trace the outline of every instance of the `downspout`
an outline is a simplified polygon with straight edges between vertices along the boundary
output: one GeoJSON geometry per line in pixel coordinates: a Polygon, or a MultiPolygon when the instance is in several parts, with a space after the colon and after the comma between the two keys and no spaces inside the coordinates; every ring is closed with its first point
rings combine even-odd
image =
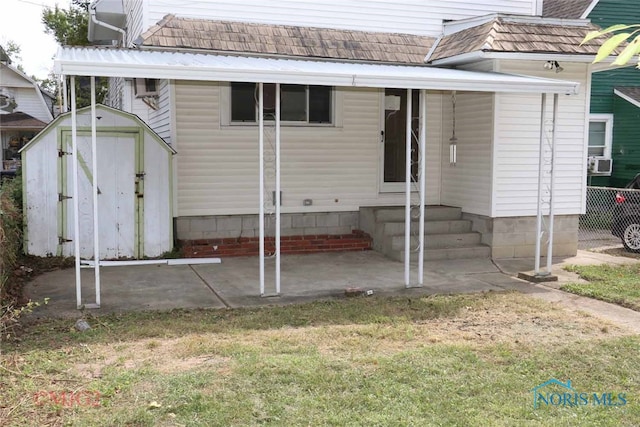
{"type": "Polygon", "coordinates": [[[89,11],[92,23],[99,26],[118,32],[122,34],[122,42],[124,47],[126,40],[126,32],[125,30],[107,23],[102,21],[98,20],[96,16],[96,10],[95,8],[99,2],[99,1],[93,4],[89,7],[89,11]]]}

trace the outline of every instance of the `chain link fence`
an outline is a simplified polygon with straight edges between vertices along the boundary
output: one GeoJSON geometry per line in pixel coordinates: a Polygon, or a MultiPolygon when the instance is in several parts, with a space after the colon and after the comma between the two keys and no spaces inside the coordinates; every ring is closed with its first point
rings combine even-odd
{"type": "MultiPolygon", "coordinates": [[[[579,237],[578,248],[587,250],[592,249],[618,248],[623,246],[622,239],[625,235],[633,239],[635,231],[629,228],[629,224],[636,208],[640,208],[640,204],[635,203],[640,199],[640,190],[600,187],[587,187],[586,208],[586,213],[580,216],[579,223],[579,237]]],[[[634,214],[640,216],[640,210],[634,214]]]]}

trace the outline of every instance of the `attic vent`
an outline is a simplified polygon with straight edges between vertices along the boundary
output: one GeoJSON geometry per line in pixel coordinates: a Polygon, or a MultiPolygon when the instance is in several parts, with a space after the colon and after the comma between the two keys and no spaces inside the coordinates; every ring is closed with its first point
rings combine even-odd
{"type": "Polygon", "coordinates": [[[158,96],[158,90],[157,92],[158,84],[158,79],[149,79],[135,78],[135,95],[137,98],[152,97],[158,96]]]}

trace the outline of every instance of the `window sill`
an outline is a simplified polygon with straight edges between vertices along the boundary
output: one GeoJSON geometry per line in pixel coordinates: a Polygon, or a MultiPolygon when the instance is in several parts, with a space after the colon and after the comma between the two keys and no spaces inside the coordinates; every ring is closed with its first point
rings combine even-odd
{"type": "MultiPolygon", "coordinates": [[[[336,128],[337,126],[333,123],[318,123],[296,122],[285,122],[281,121],[280,125],[282,127],[301,128],[305,127],[314,128],[336,128]]],[[[231,122],[229,123],[222,124],[222,127],[232,128],[237,127],[246,127],[255,128],[260,125],[256,122],[231,122]]],[[[270,121],[264,121],[265,128],[270,127],[275,127],[275,122],[268,120],[270,121]]]]}

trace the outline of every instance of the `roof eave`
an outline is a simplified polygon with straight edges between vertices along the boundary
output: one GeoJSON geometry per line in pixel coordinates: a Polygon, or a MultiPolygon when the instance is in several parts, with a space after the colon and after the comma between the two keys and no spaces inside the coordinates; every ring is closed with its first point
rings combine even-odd
{"type": "Polygon", "coordinates": [[[496,74],[456,70],[442,70],[435,72],[434,67],[403,65],[337,63],[326,61],[306,61],[298,59],[276,59],[244,57],[231,60],[231,57],[182,53],[148,52],[133,50],[98,50],[87,48],[67,48],[59,52],[55,60],[56,72],[68,75],[143,78],[174,79],[197,81],[257,82],[268,83],[307,84],[347,87],[392,88],[440,90],[458,90],[491,92],[550,93],[576,94],[579,90],[579,83],[567,81],[508,75],[501,76],[496,74]],[[316,65],[325,62],[323,67],[316,65]]]}

